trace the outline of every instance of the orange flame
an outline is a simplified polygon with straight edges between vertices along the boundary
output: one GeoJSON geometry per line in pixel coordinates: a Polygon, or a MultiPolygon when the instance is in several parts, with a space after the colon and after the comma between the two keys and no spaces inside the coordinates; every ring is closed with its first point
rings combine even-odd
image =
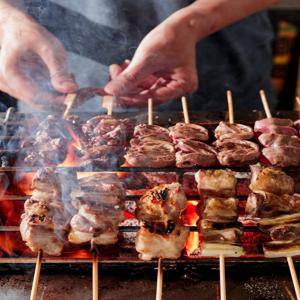
{"type": "Polygon", "coordinates": [[[32,193],[32,180],[35,174],[36,173],[30,172],[26,173],[18,174],[18,179],[16,179],[16,186],[19,191],[24,195],[31,195],[32,193]]]}
{"type": "MultiPolygon", "coordinates": [[[[185,219],[186,225],[192,226],[196,226],[199,218],[199,216],[196,211],[196,206],[197,208],[198,201],[189,201],[187,202],[185,219]]],[[[192,255],[192,254],[197,252],[199,249],[199,243],[200,241],[198,232],[190,232],[190,233],[187,240],[186,247],[186,252],[188,256],[192,255]]]]}
{"type": "Polygon", "coordinates": [[[192,255],[197,252],[199,251],[199,242],[200,244],[199,233],[197,232],[190,232],[187,240],[186,247],[186,252],[188,256],[192,255]]]}
{"type": "Polygon", "coordinates": [[[75,152],[76,148],[77,150],[81,150],[82,148],[81,143],[79,138],[76,134],[71,128],[70,126],[66,126],[66,127],[69,132],[72,139],[69,143],[68,145],[68,149],[67,156],[64,162],[59,165],[61,167],[70,167],[79,165],[80,161],[75,152]]]}

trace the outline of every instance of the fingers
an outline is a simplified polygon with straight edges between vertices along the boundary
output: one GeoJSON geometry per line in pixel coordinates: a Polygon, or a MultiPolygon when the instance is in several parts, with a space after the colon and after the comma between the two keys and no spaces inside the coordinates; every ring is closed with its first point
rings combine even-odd
{"type": "Polygon", "coordinates": [[[51,38],[52,42],[51,45],[48,41],[42,40],[36,48],[38,54],[47,66],[49,70],[51,81],[53,86],[58,92],[65,93],[70,93],[75,92],[78,88],[73,76],[68,72],[66,61],[66,56],[64,48],[58,40],[51,38]]]}
{"type": "Polygon", "coordinates": [[[125,96],[131,94],[136,93],[136,89],[139,85],[146,77],[154,72],[154,67],[152,64],[148,63],[144,60],[140,60],[135,62],[131,62],[123,72],[119,73],[118,69],[118,75],[113,78],[105,87],[106,92],[115,96],[125,96]]]}

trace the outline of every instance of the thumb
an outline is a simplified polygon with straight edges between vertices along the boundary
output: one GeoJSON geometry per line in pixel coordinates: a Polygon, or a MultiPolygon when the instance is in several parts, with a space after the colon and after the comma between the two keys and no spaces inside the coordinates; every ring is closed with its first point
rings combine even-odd
{"type": "Polygon", "coordinates": [[[68,72],[66,61],[66,56],[65,51],[62,45],[58,42],[54,42],[54,45],[50,45],[48,44],[46,48],[45,45],[38,47],[37,51],[41,58],[44,62],[48,68],[50,74],[51,82],[53,86],[58,92],[65,93],[70,93],[75,92],[78,88],[73,75],[68,72]]]}
{"type": "Polygon", "coordinates": [[[125,96],[133,93],[137,89],[139,85],[146,77],[154,72],[154,65],[146,63],[146,61],[135,61],[133,60],[126,69],[117,76],[110,81],[105,87],[105,91],[112,95],[117,96],[125,96]]]}

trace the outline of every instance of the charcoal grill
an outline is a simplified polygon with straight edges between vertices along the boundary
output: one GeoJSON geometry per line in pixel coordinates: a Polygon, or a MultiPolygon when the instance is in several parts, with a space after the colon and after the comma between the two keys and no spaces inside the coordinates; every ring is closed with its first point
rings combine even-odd
{"type": "MultiPolygon", "coordinates": [[[[0,154],[2,164],[0,171],[3,185],[0,202],[0,264],[18,264],[23,265],[36,263],[36,255],[30,252],[21,240],[18,224],[24,201],[31,195],[23,192],[15,179],[20,178],[20,174],[25,177],[35,172],[38,168],[26,167],[15,167],[14,163],[20,149],[20,139],[29,132],[32,127],[39,123],[39,118],[29,114],[20,114],[10,109],[5,113],[0,114],[0,143],[1,147],[0,154]]],[[[113,266],[152,267],[157,265],[156,261],[147,262],[139,260],[133,244],[126,245],[126,241],[109,247],[99,247],[98,256],[103,266],[113,266]]],[[[58,170],[70,172],[169,172],[176,173],[178,180],[182,183],[185,172],[194,172],[200,168],[188,168],[184,169],[172,168],[142,168],[134,167],[100,168],[96,166],[82,167],[83,166],[59,166],[58,170]]],[[[60,257],[44,256],[42,262],[50,265],[57,264],[77,264],[90,263],[93,257],[90,246],[76,246],[68,245],[60,257]]],[[[171,269],[178,267],[189,268],[204,266],[217,266],[217,258],[199,256],[199,251],[195,250],[191,253],[185,251],[179,260],[164,260],[164,267],[171,269]]],[[[227,258],[226,262],[228,266],[234,266],[254,264],[258,263],[269,266],[281,264],[286,264],[285,258],[269,259],[264,258],[262,252],[256,249],[255,253],[250,252],[240,258],[227,258]]],[[[194,112],[190,114],[191,122],[197,122],[211,129],[215,128],[219,121],[226,118],[227,113],[214,113],[194,112]]],[[[173,112],[172,114],[160,113],[154,114],[155,124],[166,126],[172,125],[183,119],[181,112],[173,112]]],[[[236,113],[236,121],[247,124],[251,124],[257,119],[265,117],[263,112],[246,112],[244,113],[236,113]]],[[[138,115],[127,113],[117,115],[121,117],[133,118],[139,123],[147,123],[147,113],[142,112],[138,115]]],[[[296,119],[300,116],[294,112],[278,112],[275,116],[296,119]]],[[[121,234],[138,231],[138,226],[119,226],[121,234]]],[[[188,195],[191,210],[200,200],[199,196],[188,195]]],[[[197,235],[197,228],[194,223],[185,225],[190,227],[191,235],[197,235]]],[[[140,196],[127,194],[126,201],[136,201],[140,196]]],[[[300,174],[300,168],[291,168],[286,171],[292,174],[300,174]]],[[[240,228],[246,233],[256,233],[256,228],[240,228]]],[[[234,169],[242,173],[248,173],[249,169],[244,167],[234,169]]],[[[82,113],[83,121],[93,116],[87,113],[82,113]]],[[[240,195],[240,204],[246,201],[245,195],[240,195]]],[[[297,265],[300,260],[295,258],[297,265]]]]}

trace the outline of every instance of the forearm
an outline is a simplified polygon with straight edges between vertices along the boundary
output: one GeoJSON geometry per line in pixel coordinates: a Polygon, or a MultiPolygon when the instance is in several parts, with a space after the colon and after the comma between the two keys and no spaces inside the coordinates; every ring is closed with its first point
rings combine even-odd
{"type": "Polygon", "coordinates": [[[176,26],[176,24],[187,30],[196,41],[198,41],[207,36],[225,27],[250,15],[264,9],[273,4],[280,2],[277,0],[261,0],[257,1],[253,0],[198,0],[189,6],[180,10],[167,19],[166,22],[172,26],[176,26]]]}

